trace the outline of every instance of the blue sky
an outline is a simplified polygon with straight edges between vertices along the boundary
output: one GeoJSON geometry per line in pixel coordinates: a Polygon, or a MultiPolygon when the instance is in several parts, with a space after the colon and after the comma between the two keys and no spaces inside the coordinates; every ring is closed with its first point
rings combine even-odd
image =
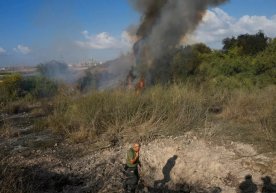
{"type": "MultiPolygon", "coordinates": [[[[13,65],[32,65],[52,59],[63,60],[70,63],[75,63],[85,59],[94,58],[98,60],[106,60],[114,58],[130,49],[124,33],[128,26],[139,23],[139,15],[131,8],[126,0],[0,0],[0,66],[13,65]],[[104,43],[100,41],[108,39],[109,41],[104,43]]],[[[239,32],[244,32],[243,29],[239,31],[223,34],[215,40],[211,33],[211,30],[206,27],[219,22],[221,27],[227,31],[227,24],[232,22],[231,26],[236,26],[240,29],[240,25],[246,25],[253,22],[252,25],[257,26],[262,30],[267,30],[269,35],[274,36],[274,30],[273,25],[276,20],[276,0],[233,0],[228,3],[219,7],[219,9],[210,9],[208,20],[200,26],[198,31],[193,34],[193,41],[202,41],[213,47],[219,46],[220,39],[227,35],[235,35],[239,32]],[[209,37],[209,39],[202,39],[202,36],[209,37]],[[266,22],[270,25],[261,24],[266,22]]],[[[248,25],[245,30],[251,29],[245,32],[253,33],[258,29],[248,25]]]]}

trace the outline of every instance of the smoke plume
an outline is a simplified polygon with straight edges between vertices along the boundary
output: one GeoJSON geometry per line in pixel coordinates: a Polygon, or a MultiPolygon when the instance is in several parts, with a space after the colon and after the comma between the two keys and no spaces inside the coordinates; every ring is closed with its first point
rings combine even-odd
{"type": "Polygon", "coordinates": [[[128,0],[138,12],[142,15],[141,22],[136,31],[137,40],[133,47],[136,58],[137,65],[144,69],[149,70],[156,67],[157,59],[160,64],[160,59],[164,57],[170,50],[178,46],[188,33],[193,32],[201,21],[208,7],[212,6],[216,6],[227,1],[228,0],[128,0]]]}

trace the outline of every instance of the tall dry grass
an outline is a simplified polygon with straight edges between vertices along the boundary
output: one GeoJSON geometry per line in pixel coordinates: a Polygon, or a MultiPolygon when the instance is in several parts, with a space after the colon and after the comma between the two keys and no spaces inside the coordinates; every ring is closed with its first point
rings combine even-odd
{"type": "Polygon", "coordinates": [[[230,90],[202,88],[198,88],[188,85],[171,85],[166,87],[162,86],[156,86],[149,88],[141,95],[137,96],[134,92],[123,90],[104,91],[100,92],[94,91],[84,96],[79,95],[69,97],[59,96],[53,101],[54,111],[47,119],[47,126],[56,132],[64,134],[69,139],[74,142],[95,141],[110,142],[115,143],[136,140],[149,140],[161,135],[165,136],[170,135],[179,135],[191,130],[195,130],[202,132],[200,128],[204,128],[218,124],[218,129],[214,131],[217,136],[227,136],[227,139],[236,140],[252,143],[256,140],[265,141],[274,145],[276,136],[275,125],[275,105],[276,87],[272,86],[264,89],[245,90],[245,89],[230,90]]]}
{"type": "MultiPolygon", "coordinates": [[[[229,94],[229,98],[224,105],[224,109],[221,115],[222,119],[230,123],[232,122],[243,126],[243,128],[247,127],[244,136],[251,137],[252,141],[256,140],[260,140],[261,144],[267,142],[274,146],[275,150],[276,148],[276,86],[271,86],[263,89],[247,90],[238,90],[234,91],[229,94]]],[[[237,130],[231,134],[240,135],[243,131],[237,130]]]]}
{"type": "Polygon", "coordinates": [[[80,141],[86,140],[87,138],[92,140],[103,135],[109,138],[115,138],[115,140],[120,140],[126,136],[130,139],[137,138],[150,137],[154,135],[161,135],[184,132],[202,125],[209,103],[208,98],[202,90],[196,90],[187,86],[178,85],[168,87],[156,86],[145,91],[142,95],[138,96],[133,91],[118,90],[114,91],[94,92],[84,96],[73,99],[58,98],[56,101],[56,108],[48,120],[49,126],[57,132],[61,132],[73,139],[73,140],[80,141]]]}

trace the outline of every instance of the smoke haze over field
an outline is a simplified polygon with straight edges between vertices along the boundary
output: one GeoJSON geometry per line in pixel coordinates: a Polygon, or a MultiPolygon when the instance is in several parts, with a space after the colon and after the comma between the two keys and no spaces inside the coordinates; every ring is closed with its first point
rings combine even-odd
{"type": "Polygon", "coordinates": [[[204,0],[206,1],[198,0],[130,0],[129,1],[133,6],[141,15],[141,22],[137,29],[136,34],[138,40],[134,46],[134,52],[136,56],[138,64],[146,65],[150,67],[153,61],[162,57],[172,48],[178,46],[188,33],[193,32],[201,21],[207,9],[211,6],[217,6],[227,1],[228,0],[204,0]]]}

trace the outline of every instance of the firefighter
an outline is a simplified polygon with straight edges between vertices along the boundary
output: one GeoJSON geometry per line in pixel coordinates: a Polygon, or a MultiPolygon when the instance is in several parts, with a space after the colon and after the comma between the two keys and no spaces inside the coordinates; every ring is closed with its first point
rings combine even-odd
{"type": "Polygon", "coordinates": [[[140,144],[136,143],[134,144],[133,144],[132,148],[129,149],[127,153],[126,164],[126,174],[125,189],[127,193],[135,193],[139,180],[139,174],[138,169],[140,169],[141,165],[141,163],[139,159],[140,149],[140,144]]]}

